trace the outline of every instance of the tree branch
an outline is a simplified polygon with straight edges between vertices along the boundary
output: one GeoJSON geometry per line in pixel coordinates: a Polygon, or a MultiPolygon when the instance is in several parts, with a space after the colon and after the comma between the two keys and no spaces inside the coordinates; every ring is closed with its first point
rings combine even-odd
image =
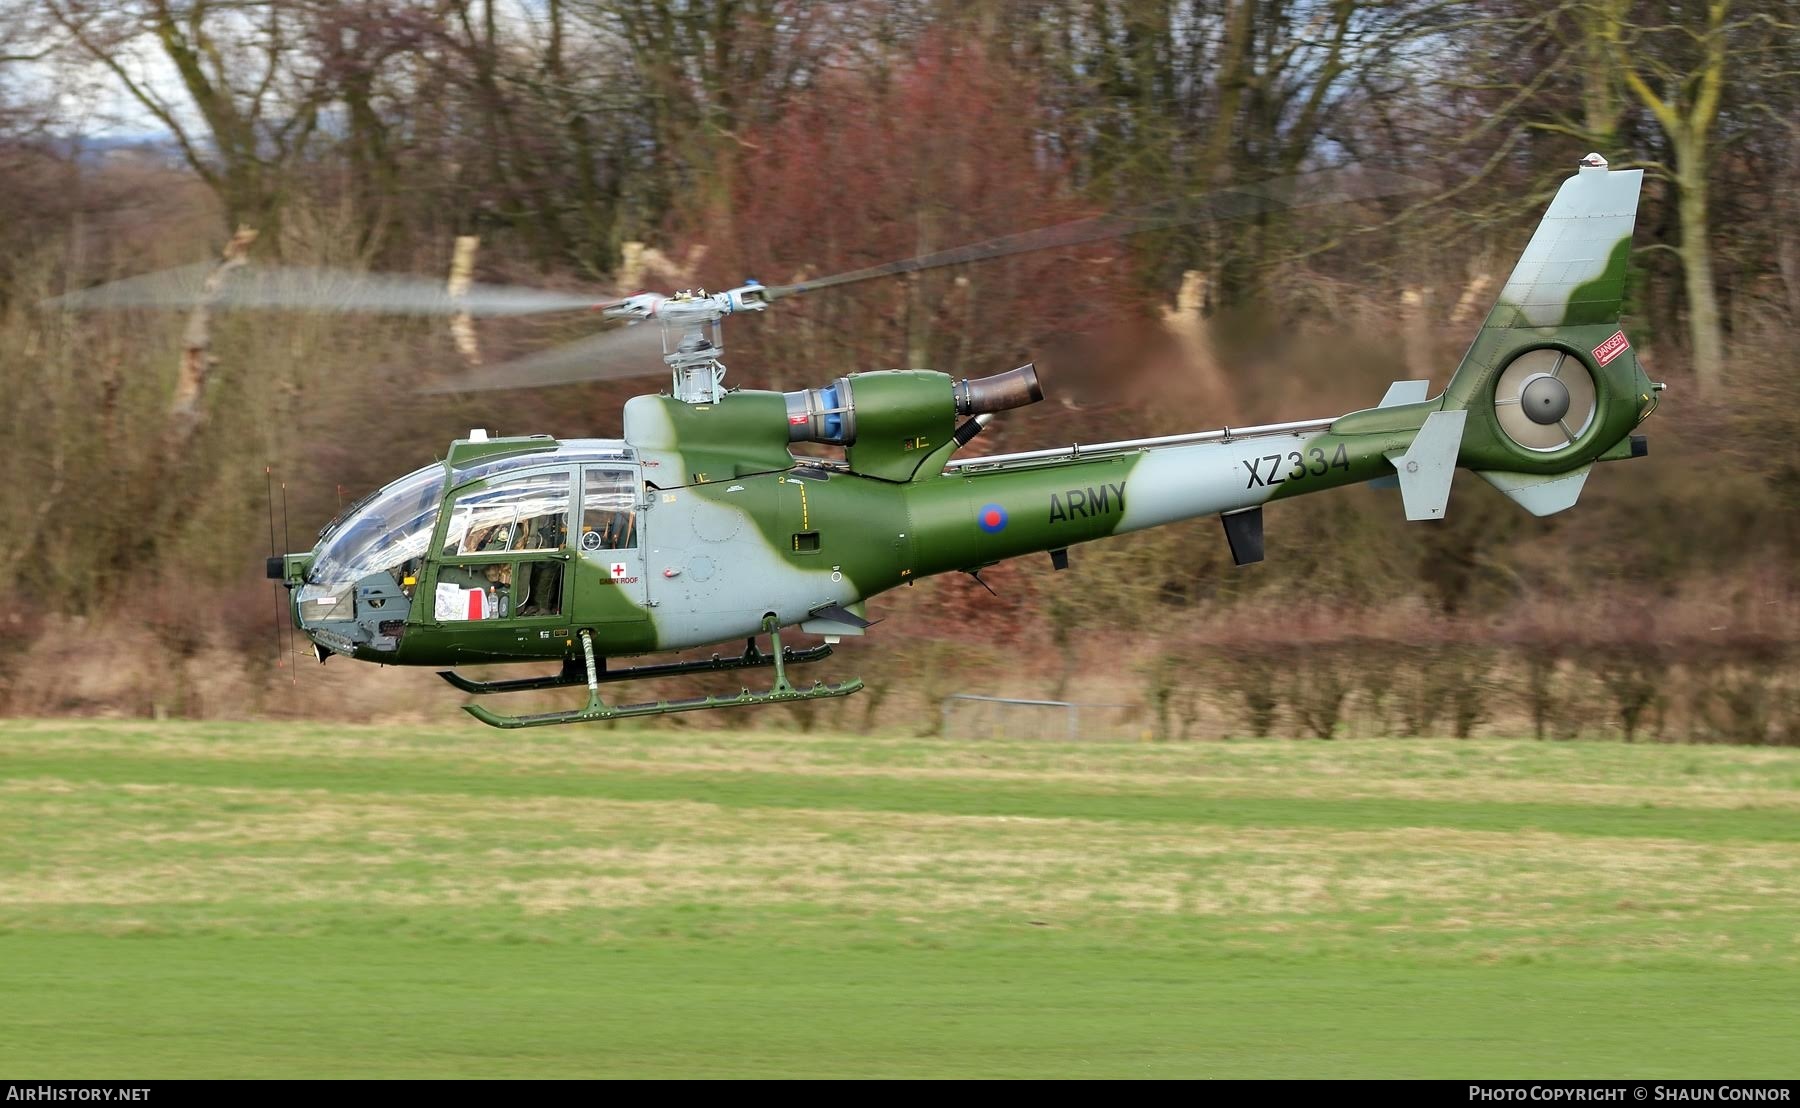
{"type": "Polygon", "coordinates": [[[77,18],[53,0],[49,0],[47,6],[55,19],[85,51],[112,72],[129,94],[169,130],[191,168],[210,186],[216,189],[220,183],[218,175],[202,159],[190,138],[168,107],[136,82],[115,57],[112,51],[104,49],[89,36],[85,27],[77,18]]]}

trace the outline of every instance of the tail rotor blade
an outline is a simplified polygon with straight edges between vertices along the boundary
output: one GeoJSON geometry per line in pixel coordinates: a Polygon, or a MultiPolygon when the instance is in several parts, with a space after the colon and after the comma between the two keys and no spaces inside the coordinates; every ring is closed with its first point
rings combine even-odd
{"type": "Polygon", "coordinates": [[[592,309],[598,305],[595,297],[519,286],[473,284],[465,294],[452,296],[441,281],[403,275],[362,273],[347,270],[290,267],[248,268],[231,274],[216,293],[206,294],[202,284],[216,266],[202,263],[131,278],[72,293],[47,301],[45,306],[69,309],[106,309],[144,307],[188,308],[205,301],[212,308],[303,310],[361,314],[508,316],[592,309]]]}

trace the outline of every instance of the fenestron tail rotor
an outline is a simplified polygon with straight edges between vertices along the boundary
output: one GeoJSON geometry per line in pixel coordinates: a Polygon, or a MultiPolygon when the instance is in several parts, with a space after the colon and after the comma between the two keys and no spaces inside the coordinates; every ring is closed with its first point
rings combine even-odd
{"type": "Polygon", "coordinates": [[[1557,450],[1574,442],[1593,420],[1598,406],[1594,380],[1581,360],[1560,349],[1542,348],[1523,352],[1509,363],[1496,382],[1494,405],[1499,425],[1509,438],[1526,449],[1543,452],[1557,450]]]}

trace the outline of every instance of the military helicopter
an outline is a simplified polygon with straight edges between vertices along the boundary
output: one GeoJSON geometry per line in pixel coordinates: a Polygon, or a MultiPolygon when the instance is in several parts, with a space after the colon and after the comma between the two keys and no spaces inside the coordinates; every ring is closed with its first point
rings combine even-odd
{"type": "MultiPolygon", "coordinates": [[[[1397,486],[1407,520],[1442,519],[1456,468],[1469,468],[1535,516],[1573,506],[1595,463],[1644,455],[1645,439],[1631,433],[1654,410],[1657,394],[1618,323],[1642,171],[1616,171],[1591,154],[1561,187],[1444,392],[1429,398],[1427,380],[1396,381],[1376,406],[1336,417],[963,458],[954,457],[998,413],[1043,399],[1033,365],[973,380],[918,369],[851,373],[818,387],[785,392],[725,388],[721,321],[821,288],[1170,225],[1172,216],[1105,217],[799,284],[631,296],[597,305],[605,316],[633,323],[454,387],[503,387],[600,376],[606,354],[659,328],[671,389],[627,402],[620,439],[495,438],[476,430],[434,461],[353,504],[323,529],[314,550],[271,557],[267,574],[287,588],[292,618],[322,662],[334,654],[386,665],[437,665],[452,686],[476,696],[586,685],[586,704],[570,710],[508,716],[475,702],[465,709],[487,725],[515,728],[844,697],[862,682],[794,684],[788,668],[822,659],[842,637],[865,634],[867,599],[937,573],[972,572],[1022,554],[1045,553],[1059,571],[1077,544],[1190,518],[1217,514],[1236,565],[1263,559],[1263,503],[1361,482],[1397,486]],[[600,687],[613,681],[772,667],[770,689],[630,704],[609,704],[600,687]],[[609,659],[678,651],[744,638],[743,653],[609,669],[609,659]],[[559,661],[557,673],[511,680],[473,681],[454,666],[559,661]],[[800,442],[842,447],[842,459],[796,456],[800,442]],[[789,628],[825,641],[803,649],[782,645],[789,628]]],[[[276,271],[225,291],[228,305],[503,315],[591,306],[568,295],[481,285],[458,297],[411,279],[355,276],[326,302],[314,281],[276,271]]],[[[1213,217],[1344,198],[1296,180],[1231,192],[1208,203],[1213,217]]],[[[63,298],[75,307],[185,303],[193,294],[140,278],[63,298]]]]}

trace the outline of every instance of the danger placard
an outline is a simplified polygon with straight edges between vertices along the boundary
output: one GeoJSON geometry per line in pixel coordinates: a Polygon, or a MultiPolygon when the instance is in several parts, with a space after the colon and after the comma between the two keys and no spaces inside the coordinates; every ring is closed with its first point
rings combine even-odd
{"type": "Polygon", "coordinates": [[[1598,346],[1593,349],[1592,353],[1598,365],[1605,366],[1612,360],[1629,348],[1629,342],[1621,329],[1598,346]]]}

